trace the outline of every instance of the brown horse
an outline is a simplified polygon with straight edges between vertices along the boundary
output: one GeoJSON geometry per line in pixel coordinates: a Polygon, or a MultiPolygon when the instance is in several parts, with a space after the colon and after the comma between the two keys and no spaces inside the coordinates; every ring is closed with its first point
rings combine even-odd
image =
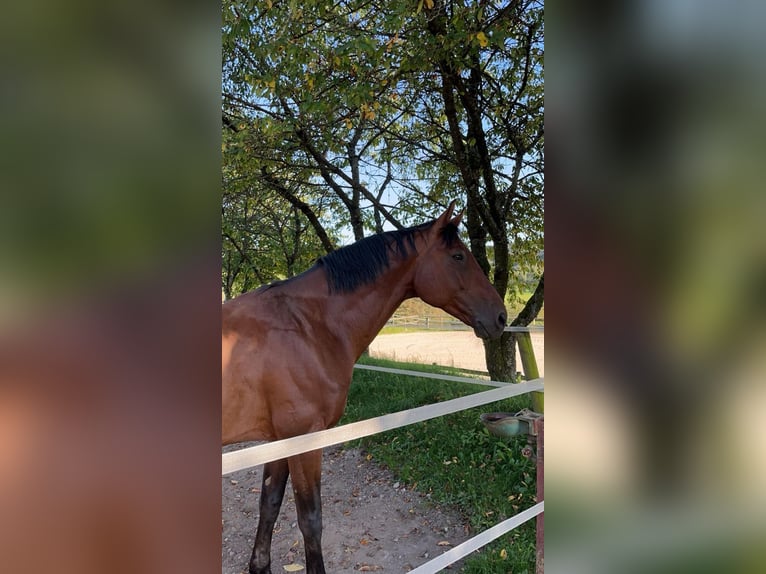
{"type": "MultiPolygon", "coordinates": [[[[223,304],[222,361],[222,444],[256,440],[278,440],[335,426],[344,410],[354,364],[403,300],[416,296],[467,323],[482,338],[501,336],[507,319],[503,302],[457,234],[461,215],[452,218],[454,203],[438,219],[412,228],[375,235],[322,257],[311,269],[296,277],[271,284],[223,304]]],[[[325,574],[321,545],[322,525],[320,487],[322,450],[318,450],[265,464],[260,503],[260,517],[249,567],[250,574],[269,574],[272,533],[282,501],[288,475],[292,476],[299,526],[304,538],[307,574],[325,574]]]]}

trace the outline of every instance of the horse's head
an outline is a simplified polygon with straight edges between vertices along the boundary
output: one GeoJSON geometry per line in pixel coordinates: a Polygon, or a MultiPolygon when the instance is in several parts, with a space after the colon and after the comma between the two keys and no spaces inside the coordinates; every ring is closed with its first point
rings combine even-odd
{"type": "Polygon", "coordinates": [[[453,218],[454,201],[448,208],[424,233],[426,247],[419,253],[414,283],[416,295],[429,304],[444,310],[473,328],[477,336],[483,338],[496,338],[501,335],[506,324],[507,316],[503,301],[482,271],[477,261],[457,234],[462,213],[453,218]]]}

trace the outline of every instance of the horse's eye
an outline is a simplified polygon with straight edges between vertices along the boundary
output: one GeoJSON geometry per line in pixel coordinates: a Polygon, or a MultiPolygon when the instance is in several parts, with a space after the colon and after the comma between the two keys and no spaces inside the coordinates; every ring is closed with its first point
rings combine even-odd
{"type": "Polygon", "coordinates": [[[464,258],[464,254],[462,253],[456,253],[452,255],[452,258],[457,261],[462,261],[464,258]]]}

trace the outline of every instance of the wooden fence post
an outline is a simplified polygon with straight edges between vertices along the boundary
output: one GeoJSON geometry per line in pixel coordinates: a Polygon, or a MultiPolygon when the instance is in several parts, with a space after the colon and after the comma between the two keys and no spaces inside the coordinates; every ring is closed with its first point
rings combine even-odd
{"type": "MultiPolygon", "coordinates": [[[[544,418],[540,418],[538,426],[537,445],[537,502],[544,500],[544,418]]],[[[540,513],[536,519],[536,574],[544,574],[544,513],[540,513]]]]}
{"type": "MultiPolygon", "coordinates": [[[[524,375],[526,380],[531,380],[539,378],[539,372],[529,331],[515,333],[519,349],[524,375]]],[[[532,392],[532,410],[539,413],[544,413],[544,393],[540,392],[532,392]]]]}

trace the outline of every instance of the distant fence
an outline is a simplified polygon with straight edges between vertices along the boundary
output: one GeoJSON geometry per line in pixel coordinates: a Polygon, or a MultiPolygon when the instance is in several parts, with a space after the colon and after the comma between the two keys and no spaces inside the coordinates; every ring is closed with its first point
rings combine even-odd
{"type": "MultiPolygon", "coordinates": [[[[446,315],[425,316],[421,315],[395,315],[387,321],[386,326],[391,327],[408,328],[422,330],[468,330],[471,328],[460,321],[450,316],[446,315]]],[[[543,332],[543,322],[536,322],[528,327],[517,327],[519,328],[506,327],[507,331],[520,330],[527,332],[543,332]]]]}

